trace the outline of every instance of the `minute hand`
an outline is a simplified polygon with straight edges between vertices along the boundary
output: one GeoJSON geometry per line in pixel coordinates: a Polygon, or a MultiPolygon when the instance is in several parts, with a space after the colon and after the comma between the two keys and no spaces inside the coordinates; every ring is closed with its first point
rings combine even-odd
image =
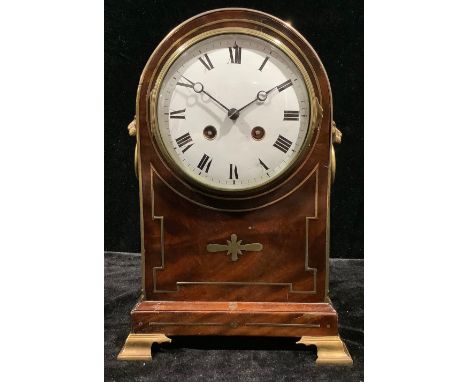
{"type": "Polygon", "coordinates": [[[230,110],[229,108],[224,105],[219,101],[212,96],[207,92],[203,90],[202,92],[205,94],[214,101],[218,104],[223,108],[228,111],[230,110]]]}
{"type": "Polygon", "coordinates": [[[190,80],[184,76],[181,76],[186,80],[192,85],[192,89],[197,93],[203,93],[213,100],[214,101],[223,108],[229,112],[229,108],[228,108],[219,101],[216,99],[214,97],[204,90],[204,86],[200,83],[195,83],[190,80]],[[200,86],[196,88],[198,89],[195,89],[195,85],[199,85],[200,86]]]}

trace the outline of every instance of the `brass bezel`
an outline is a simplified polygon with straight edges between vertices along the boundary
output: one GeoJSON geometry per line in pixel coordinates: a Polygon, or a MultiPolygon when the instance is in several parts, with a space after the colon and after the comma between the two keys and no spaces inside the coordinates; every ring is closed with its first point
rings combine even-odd
{"type": "MultiPolygon", "coordinates": [[[[272,191],[282,184],[299,166],[306,153],[314,150],[315,140],[311,146],[312,137],[317,137],[322,117],[322,108],[317,97],[310,77],[299,58],[282,42],[266,33],[253,29],[242,27],[221,27],[204,32],[188,40],[179,46],[165,62],[157,77],[153,87],[150,92],[149,103],[149,115],[150,135],[152,139],[153,145],[157,145],[164,158],[165,164],[171,170],[178,180],[196,187],[197,191],[208,196],[223,199],[229,199],[229,196],[242,196],[257,191],[259,195],[272,191]],[[274,178],[260,185],[230,190],[213,186],[201,181],[195,176],[183,170],[173,159],[165,147],[160,134],[157,115],[158,105],[158,97],[161,86],[170,68],[180,55],[193,45],[203,40],[223,34],[242,34],[262,39],[280,49],[294,64],[302,75],[309,99],[309,123],[306,137],[298,153],[285,170],[274,178]]],[[[277,34],[282,33],[272,28],[277,34]]]]}

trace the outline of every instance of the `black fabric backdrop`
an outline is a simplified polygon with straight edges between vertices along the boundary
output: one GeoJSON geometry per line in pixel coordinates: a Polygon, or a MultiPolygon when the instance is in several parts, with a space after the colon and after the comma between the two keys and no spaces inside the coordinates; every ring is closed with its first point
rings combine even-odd
{"type": "Polygon", "coordinates": [[[221,337],[172,337],[173,343],[153,346],[154,354],[152,362],[118,362],[116,358],[130,330],[130,311],[140,295],[140,256],[125,254],[105,253],[105,380],[114,382],[143,381],[185,382],[196,381],[214,381],[218,382],[249,381],[267,382],[332,381],[354,382],[363,381],[364,365],[363,298],[363,260],[351,260],[333,259],[330,263],[330,297],[339,315],[340,333],[349,350],[354,362],[352,367],[326,366],[317,366],[314,362],[317,348],[294,344],[299,338],[221,337]]]}
{"type": "Polygon", "coordinates": [[[324,0],[316,1],[286,1],[270,0],[232,1],[210,0],[201,1],[165,0],[129,0],[111,1],[105,0],[105,250],[112,251],[140,252],[138,196],[138,186],[133,170],[133,158],[135,139],[128,136],[126,126],[134,117],[136,91],[140,74],[151,53],[169,31],[188,18],[207,10],[231,6],[251,8],[267,12],[284,20],[289,20],[298,31],[303,34],[317,51],[327,71],[331,83],[334,100],[334,118],[343,135],[343,144],[337,147],[337,177],[332,191],[331,206],[331,256],[341,258],[363,258],[363,1],[324,0]]]}

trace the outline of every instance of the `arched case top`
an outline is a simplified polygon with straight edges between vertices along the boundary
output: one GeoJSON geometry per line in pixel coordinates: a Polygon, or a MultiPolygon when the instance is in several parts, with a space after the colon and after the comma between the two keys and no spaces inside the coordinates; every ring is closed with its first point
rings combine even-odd
{"type": "Polygon", "coordinates": [[[211,209],[225,211],[248,211],[269,206],[285,198],[302,186],[311,177],[319,162],[328,166],[331,137],[332,101],[330,86],[325,70],[317,54],[311,46],[296,30],[286,23],[270,15],[257,11],[238,8],[227,8],[207,12],[194,17],[181,24],[166,36],[154,51],[143,70],[138,88],[136,114],[140,177],[142,183],[150,181],[148,168],[151,167],[151,173],[176,194],[197,205],[211,209]],[[292,55],[295,62],[302,70],[310,90],[311,108],[314,118],[310,118],[311,122],[316,124],[305,145],[289,170],[273,181],[258,188],[246,191],[223,192],[209,189],[195,183],[181,173],[168,157],[164,149],[155,138],[155,120],[152,116],[152,95],[161,83],[165,73],[173,60],[187,48],[187,44],[209,35],[232,32],[249,34],[262,38],[267,38],[292,55]]]}

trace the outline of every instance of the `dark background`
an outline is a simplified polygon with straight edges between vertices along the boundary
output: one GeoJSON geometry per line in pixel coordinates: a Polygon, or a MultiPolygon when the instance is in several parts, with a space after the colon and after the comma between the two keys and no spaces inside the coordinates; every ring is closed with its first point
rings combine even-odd
{"type": "Polygon", "coordinates": [[[135,137],[128,137],[127,126],[135,114],[135,100],[139,77],[149,56],[165,35],[180,23],[197,14],[208,10],[225,7],[246,7],[266,12],[290,22],[314,47],[326,68],[332,88],[334,104],[334,119],[343,134],[342,144],[336,147],[337,163],[336,179],[332,189],[331,204],[331,257],[344,258],[363,258],[363,31],[363,1],[293,1],[271,0],[267,1],[173,0],[131,0],[109,1],[105,0],[105,251],[140,252],[138,185],[133,168],[135,137]]]}

